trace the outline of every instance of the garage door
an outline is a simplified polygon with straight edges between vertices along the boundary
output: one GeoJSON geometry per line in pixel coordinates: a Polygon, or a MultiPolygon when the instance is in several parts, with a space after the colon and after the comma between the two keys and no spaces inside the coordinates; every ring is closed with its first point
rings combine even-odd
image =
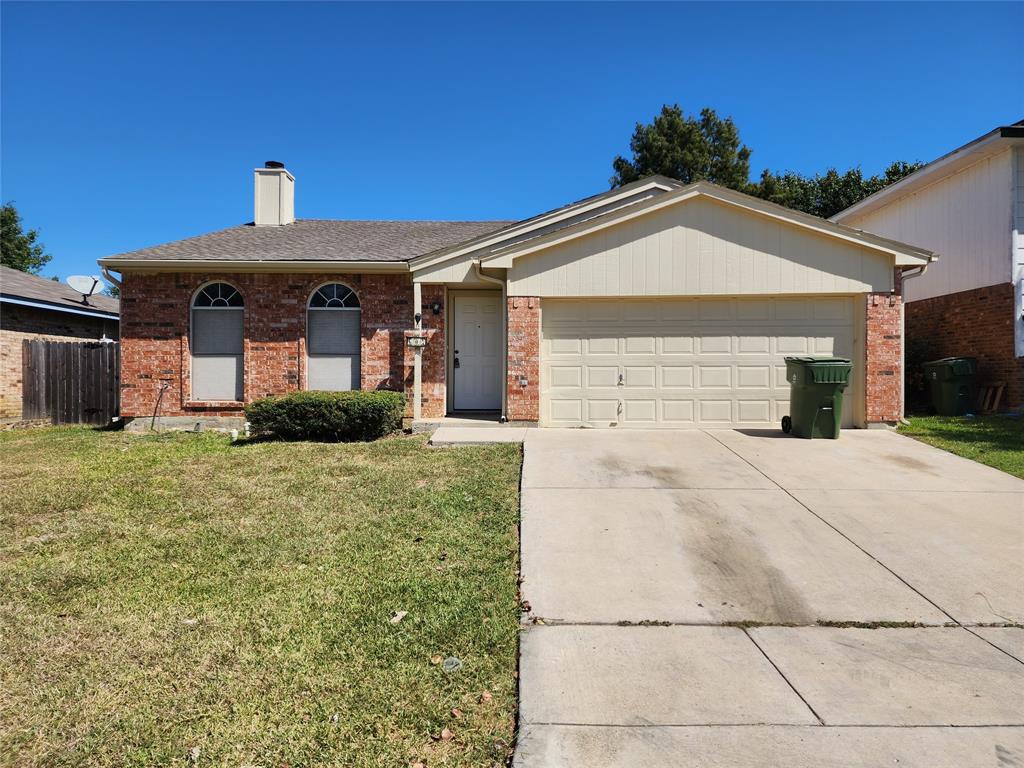
{"type": "MultiPolygon", "coordinates": [[[[541,423],[548,426],[641,427],[775,427],[788,412],[789,386],[785,376],[785,355],[836,355],[854,359],[854,298],[805,298],[634,300],[544,300],[542,307],[541,423]]],[[[859,397],[857,376],[848,392],[843,425],[853,425],[859,397]]]]}

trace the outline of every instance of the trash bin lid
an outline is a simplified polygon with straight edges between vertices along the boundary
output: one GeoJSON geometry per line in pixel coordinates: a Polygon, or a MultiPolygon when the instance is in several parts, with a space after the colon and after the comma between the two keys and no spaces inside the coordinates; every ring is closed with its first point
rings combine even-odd
{"type": "Polygon", "coordinates": [[[952,368],[956,374],[960,375],[971,374],[976,371],[977,361],[975,357],[947,357],[940,359],[926,362],[922,364],[922,368],[952,368]]]}
{"type": "Polygon", "coordinates": [[[834,357],[822,357],[800,356],[788,356],[783,359],[788,363],[791,362],[804,365],[849,365],[853,362],[849,359],[834,357]]]}

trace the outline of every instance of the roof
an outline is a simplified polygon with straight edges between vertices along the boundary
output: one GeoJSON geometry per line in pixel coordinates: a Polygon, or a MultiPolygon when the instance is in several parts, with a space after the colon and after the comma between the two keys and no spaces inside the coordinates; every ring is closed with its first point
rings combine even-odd
{"type": "Polygon", "coordinates": [[[897,266],[916,266],[937,260],[938,256],[931,251],[833,222],[705,181],[699,181],[685,186],[681,185],[663,194],[641,200],[632,205],[616,207],[597,216],[578,219],[561,228],[542,232],[536,237],[506,240],[492,244],[480,260],[484,266],[509,267],[514,259],[605,227],[612,226],[652,211],[699,197],[707,198],[824,235],[837,238],[892,255],[897,266]]]}
{"type": "Polygon", "coordinates": [[[198,236],[105,258],[99,262],[111,267],[115,262],[136,261],[242,261],[404,262],[416,256],[474,238],[482,234],[498,230],[512,223],[507,221],[379,221],[300,219],[288,225],[258,227],[250,223],[198,236]]]}
{"type": "Polygon", "coordinates": [[[119,300],[103,295],[90,296],[87,303],[83,302],[82,295],[66,284],[30,274],[4,266],[0,266],[0,300],[70,312],[103,315],[117,318],[119,311],[119,300]]]}
{"type": "Polygon", "coordinates": [[[1024,145],[1024,119],[1009,125],[997,127],[985,134],[928,163],[913,173],[873,194],[831,217],[831,221],[840,222],[872,212],[894,200],[917,191],[990,155],[998,154],[1011,145],[1024,145]]]}

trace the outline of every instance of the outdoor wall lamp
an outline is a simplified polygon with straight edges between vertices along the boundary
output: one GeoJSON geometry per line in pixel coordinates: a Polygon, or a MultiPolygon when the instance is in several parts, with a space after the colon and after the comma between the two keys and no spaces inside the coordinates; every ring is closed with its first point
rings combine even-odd
{"type": "Polygon", "coordinates": [[[414,322],[418,325],[421,321],[422,317],[421,313],[415,313],[414,318],[414,322]]]}
{"type": "Polygon", "coordinates": [[[441,304],[435,301],[431,306],[434,315],[439,315],[441,311],[441,304]]]}

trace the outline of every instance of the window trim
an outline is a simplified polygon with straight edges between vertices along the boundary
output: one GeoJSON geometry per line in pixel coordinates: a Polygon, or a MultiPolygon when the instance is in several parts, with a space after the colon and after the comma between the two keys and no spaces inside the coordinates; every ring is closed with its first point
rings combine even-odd
{"type": "MultiPolygon", "coordinates": [[[[304,391],[310,391],[310,357],[318,357],[310,353],[309,335],[310,331],[309,312],[331,311],[329,312],[349,311],[362,312],[362,300],[358,291],[346,282],[339,280],[328,280],[314,286],[307,296],[305,307],[306,312],[303,339],[305,363],[305,368],[302,385],[304,391]],[[355,296],[358,306],[312,307],[311,303],[319,291],[328,285],[340,285],[348,289],[355,296]]],[[[350,391],[362,391],[362,362],[363,358],[362,343],[362,319],[360,315],[359,330],[359,352],[354,355],[347,355],[347,357],[356,357],[359,363],[356,372],[354,387],[350,391]]]]}
{"type": "MultiPolygon", "coordinates": [[[[205,403],[230,404],[244,402],[246,382],[245,369],[245,335],[246,303],[243,292],[235,285],[227,280],[216,279],[204,282],[193,291],[189,304],[189,331],[188,342],[189,364],[189,394],[186,404],[197,402],[205,403]],[[196,310],[203,311],[233,311],[242,313],[242,347],[239,353],[241,359],[242,379],[240,397],[222,400],[213,400],[197,398],[194,379],[195,369],[194,361],[197,355],[194,351],[195,341],[195,325],[194,314],[196,310]],[[222,284],[230,286],[236,293],[242,302],[241,306],[196,306],[196,300],[208,286],[222,284]]],[[[197,357],[205,357],[200,353],[197,357]]]]}

